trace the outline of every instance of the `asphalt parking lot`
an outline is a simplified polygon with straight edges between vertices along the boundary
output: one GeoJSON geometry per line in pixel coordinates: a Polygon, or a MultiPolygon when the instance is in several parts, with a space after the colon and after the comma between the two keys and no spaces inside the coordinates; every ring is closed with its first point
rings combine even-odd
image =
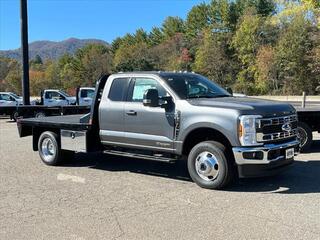
{"type": "Polygon", "coordinates": [[[320,239],[320,135],[315,135],[317,139],[310,153],[299,155],[295,164],[284,173],[275,177],[243,180],[224,191],[203,190],[191,182],[183,164],[169,164],[107,156],[78,154],[75,160],[70,161],[59,167],[50,167],[41,163],[37,153],[31,150],[31,137],[18,139],[16,124],[5,119],[0,119],[0,239],[206,239],[320,239]]]}

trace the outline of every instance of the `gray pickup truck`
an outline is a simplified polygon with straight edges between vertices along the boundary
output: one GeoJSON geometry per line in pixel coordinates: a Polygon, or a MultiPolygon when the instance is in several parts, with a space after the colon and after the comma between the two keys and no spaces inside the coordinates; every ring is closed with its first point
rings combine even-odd
{"type": "Polygon", "coordinates": [[[187,159],[186,163],[192,180],[201,187],[212,189],[221,189],[238,177],[250,177],[271,175],[284,169],[294,161],[294,156],[299,150],[299,142],[297,138],[297,117],[295,109],[289,104],[233,96],[215,83],[200,75],[192,73],[160,72],[135,72],[131,73],[121,73],[101,77],[96,86],[96,91],[89,114],[25,119],[17,121],[20,137],[33,135],[33,150],[38,151],[43,162],[49,165],[56,165],[65,159],[72,156],[74,152],[95,152],[99,151],[109,154],[167,162],[187,159]]]}

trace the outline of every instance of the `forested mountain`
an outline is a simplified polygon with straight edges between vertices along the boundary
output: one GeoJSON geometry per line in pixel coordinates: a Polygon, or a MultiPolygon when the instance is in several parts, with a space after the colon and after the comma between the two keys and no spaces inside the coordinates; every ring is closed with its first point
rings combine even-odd
{"type": "MultiPolygon", "coordinates": [[[[107,42],[101,40],[95,39],[84,39],[70,38],[63,41],[54,42],[56,41],[36,41],[29,44],[29,55],[30,59],[34,59],[37,54],[44,60],[49,59],[57,59],[63,55],[67,53],[68,54],[75,54],[76,50],[83,47],[88,44],[93,43],[99,44],[108,45],[107,42]]],[[[21,57],[21,48],[13,50],[0,51],[0,56],[16,59],[20,61],[21,57]]]]}

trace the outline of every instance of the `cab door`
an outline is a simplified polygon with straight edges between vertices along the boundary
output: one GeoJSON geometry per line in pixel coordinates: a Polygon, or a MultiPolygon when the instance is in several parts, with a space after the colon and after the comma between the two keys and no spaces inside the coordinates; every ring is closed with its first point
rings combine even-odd
{"type": "Polygon", "coordinates": [[[132,78],[132,84],[131,82],[127,100],[124,107],[124,113],[125,139],[127,146],[137,147],[141,147],[145,149],[170,151],[173,150],[174,128],[174,107],[169,110],[161,107],[149,107],[143,105],[143,97],[144,93],[147,89],[154,88],[158,89],[159,96],[168,96],[167,92],[156,79],[141,77],[132,78]]]}
{"type": "Polygon", "coordinates": [[[4,94],[0,94],[0,107],[3,106],[16,106],[17,104],[16,100],[8,94],[2,93],[4,94]]]}
{"type": "Polygon", "coordinates": [[[127,95],[130,78],[126,77],[120,77],[109,81],[106,84],[105,89],[109,89],[108,93],[102,97],[99,107],[99,116],[100,138],[102,143],[107,145],[110,144],[114,146],[118,145],[122,145],[125,141],[124,126],[124,107],[127,95]]]}
{"type": "Polygon", "coordinates": [[[68,105],[68,101],[67,100],[63,95],[56,91],[46,91],[45,94],[44,101],[44,105],[49,106],[63,106],[68,105]]]}
{"type": "Polygon", "coordinates": [[[90,106],[92,102],[92,99],[94,94],[94,90],[90,89],[80,89],[79,94],[79,105],[82,106],[90,106]]]}

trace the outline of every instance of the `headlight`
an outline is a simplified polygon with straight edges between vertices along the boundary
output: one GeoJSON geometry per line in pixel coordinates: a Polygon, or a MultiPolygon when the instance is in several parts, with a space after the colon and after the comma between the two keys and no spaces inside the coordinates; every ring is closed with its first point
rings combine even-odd
{"type": "Polygon", "coordinates": [[[258,115],[242,115],[244,116],[240,116],[239,121],[240,119],[238,131],[239,131],[239,139],[242,146],[248,146],[259,145],[263,145],[258,143],[257,144],[256,133],[256,125],[257,119],[262,118],[262,116],[258,115]]]}

